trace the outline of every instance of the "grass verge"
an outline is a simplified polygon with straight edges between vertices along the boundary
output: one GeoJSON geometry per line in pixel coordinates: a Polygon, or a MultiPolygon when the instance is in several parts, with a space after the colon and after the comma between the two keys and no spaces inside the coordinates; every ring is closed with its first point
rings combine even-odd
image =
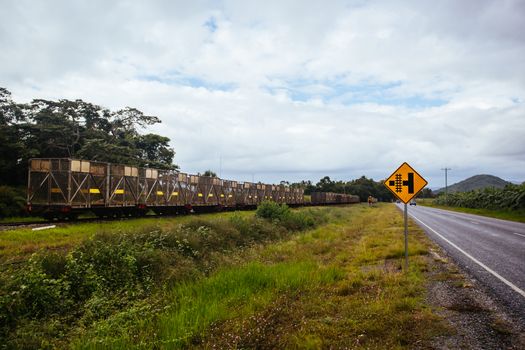
{"type": "MultiPolygon", "coordinates": [[[[236,253],[255,245],[267,244],[288,237],[293,233],[323,223],[324,214],[320,211],[309,209],[294,212],[284,206],[273,205],[276,214],[267,220],[249,213],[232,213],[212,216],[186,217],[175,222],[171,220],[141,221],[113,223],[104,230],[98,231],[91,225],[78,225],[82,234],[74,234],[69,241],[63,233],[74,230],[75,226],[60,228],[42,235],[42,243],[37,244],[42,249],[27,258],[27,251],[17,255],[11,252],[11,256],[19,259],[16,264],[3,264],[0,273],[0,343],[7,347],[24,349],[69,347],[72,338],[82,338],[94,328],[97,332],[106,331],[103,327],[105,320],[112,320],[117,327],[110,327],[110,333],[114,334],[121,330],[128,331],[130,320],[144,320],[146,315],[157,315],[160,309],[179,302],[170,297],[172,290],[187,291],[184,286],[199,281],[220,267],[230,264],[236,253]],[[58,249],[48,249],[56,238],[61,242],[58,249]]],[[[112,336],[102,342],[108,346],[118,345],[118,337],[112,336]]],[[[9,238],[27,240],[22,230],[20,238],[11,231],[9,238]]],[[[80,343],[91,343],[87,340],[80,343]]]]}
{"type": "Polygon", "coordinates": [[[495,218],[505,220],[520,222],[525,222],[525,212],[522,210],[496,210],[476,208],[469,208],[449,206],[442,205],[438,205],[434,203],[433,199],[418,199],[417,203],[421,205],[440,209],[453,211],[495,218]]]}
{"type": "Polygon", "coordinates": [[[426,347],[435,335],[444,334],[447,330],[425,302],[426,271],[429,267],[428,248],[430,243],[417,226],[409,226],[410,270],[403,272],[403,238],[402,217],[394,205],[381,205],[372,208],[361,206],[323,209],[322,214],[328,217],[328,223],[280,242],[254,246],[241,252],[212,274],[168,287],[163,297],[164,304],[154,312],[141,312],[132,314],[127,310],[116,316],[99,322],[74,341],[74,347],[88,349],[103,347],[118,348],[284,348],[299,349],[342,348],[346,347],[384,349],[426,347]]]}
{"type": "Polygon", "coordinates": [[[214,219],[223,220],[228,220],[233,217],[247,218],[254,216],[253,212],[245,211],[241,212],[229,212],[214,214],[202,214],[197,217],[191,216],[128,219],[117,221],[104,221],[88,223],[59,223],[56,228],[33,232],[31,228],[19,228],[0,232],[0,263],[5,264],[14,263],[27,260],[33,253],[44,250],[67,251],[78,245],[82,242],[93,237],[98,233],[115,234],[131,234],[141,231],[150,231],[161,230],[168,231],[174,229],[179,225],[183,225],[197,218],[204,220],[214,219]]]}

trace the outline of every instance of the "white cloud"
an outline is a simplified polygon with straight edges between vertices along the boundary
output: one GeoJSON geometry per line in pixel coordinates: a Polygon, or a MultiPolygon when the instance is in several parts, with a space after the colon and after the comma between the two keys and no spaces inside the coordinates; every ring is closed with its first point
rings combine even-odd
{"type": "Polygon", "coordinates": [[[176,161],[184,171],[193,172],[222,168],[223,178],[269,181],[310,179],[316,181],[323,175],[347,180],[364,174],[378,179],[387,176],[401,161],[408,161],[437,187],[442,185],[441,167],[452,166],[451,182],[479,173],[491,173],[512,180],[525,181],[525,9],[521,1],[438,2],[340,1],[328,2],[281,1],[259,2],[230,1],[216,2],[81,2],[59,1],[45,3],[4,0],[0,21],[0,85],[12,91],[15,99],[26,101],[32,98],[79,98],[112,108],[132,106],[160,117],[164,123],[152,130],[170,138],[177,152],[176,161]]]}

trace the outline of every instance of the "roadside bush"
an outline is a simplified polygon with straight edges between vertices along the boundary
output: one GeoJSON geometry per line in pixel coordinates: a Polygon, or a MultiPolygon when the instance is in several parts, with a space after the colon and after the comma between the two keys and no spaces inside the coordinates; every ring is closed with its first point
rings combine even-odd
{"type": "Polygon", "coordinates": [[[302,230],[314,227],[316,224],[314,217],[304,212],[299,212],[295,213],[291,212],[282,217],[281,219],[283,226],[289,230],[302,230]]]}
{"type": "Polygon", "coordinates": [[[253,233],[253,226],[252,224],[253,220],[249,220],[248,218],[245,218],[240,215],[236,213],[234,213],[234,215],[230,217],[230,222],[233,227],[238,231],[241,236],[247,236],[253,233]]]}
{"type": "Polygon", "coordinates": [[[275,220],[282,220],[285,216],[289,215],[291,211],[289,207],[285,204],[279,204],[273,201],[263,201],[257,208],[256,212],[256,216],[261,218],[275,220]]]}
{"type": "Polygon", "coordinates": [[[26,267],[17,273],[10,276],[11,278],[4,282],[9,292],[1,295],[0,300],[1,324],[2,328],[14,322],[19,318],[40,318],[62,313],[69,310],[72,305],[71,299],[69,297],[70,284],[66,281],[60,278],[56,278],[46,272],[44,266],[46,258],[43,256],[33,255],[28,262],[26,267]]]}
{"type": "Polygon", "coordinates": [[[3,217],[20,216],[25,215],[25,203],[26,203],[24,191],[19,189],[7,186],[0,186],[0,218],[3,217]]]}
{"type": "Polygon", "coordinates": [[[302,230],[313,227],[317,224],[314,213],[311,211],[293,211],[285,204],[281,205],[272,201],[265,201],[259,205],[256,212],[256,216],[277,222],[288,230],[302,230]]]}
{"type": "Polygon", "coordinates": [[[264,203],[254,218],[234,214],[230,219],[206,220],[197,217],[185,224],[164,230],[150,226],[140,232],[116,234],[100,233],[85,241],[69,252],[55,252],[37,253],[22,267],[1,275],[0,286],[0,343],[15,348],[35,342],[34,334],[40,334],[50,341],[59,333],[63,335],[65,330],[47,327],[58,319],[88,325],[107,317],[155,293],[188,279],[210,272],[217,266],[217,254],[227,254],[235,249],[253,244],[282,238],[292,230],[301,230],[316,225],[316,220],[312,212],[293,212],[286,205],[281,206],[275,203],[264,203]],[[33,327],[34,332],[25,332],[33,327]]]}
{"type": "MultiPolygon", "coordinates": [[[[69,266],[71,271],[83,271],[89,275],[94,275],[95,289],[110,292],[114,292],[124,289],[130,288],[140,283],[138,279],[137,253],[143,249],[132,244],[125,235],[120,236],[114,235],[103,234],[96,235],[94,239],[87,241],[73,252],[72,252],[69,266]],[[82,267],[78,270],[75,265],[82,267]]],[[[84,283],[84,276],[75,276],[71,273],[69,276],[84,283]]],[[[88,279],[90,285],[93,282],[88,279]]]]}

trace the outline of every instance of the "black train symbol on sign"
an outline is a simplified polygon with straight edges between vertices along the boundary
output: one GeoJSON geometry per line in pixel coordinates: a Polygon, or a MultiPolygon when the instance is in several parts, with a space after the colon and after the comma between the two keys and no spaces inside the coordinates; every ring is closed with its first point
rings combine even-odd
{"type": "Polygon", "coordinates": [[[390,180],[389,183],[390,186],[395,186],[395,192],[400,193],[403,191],[403,186],[409,187],[408,188],[408,193],[410,194],[414,193],[414,173],[410,172],[407,174],[408,178],[407,180],[402,180],[402,175],[400,174],[396,174],[395,176],[395,180],[390,180]]]}

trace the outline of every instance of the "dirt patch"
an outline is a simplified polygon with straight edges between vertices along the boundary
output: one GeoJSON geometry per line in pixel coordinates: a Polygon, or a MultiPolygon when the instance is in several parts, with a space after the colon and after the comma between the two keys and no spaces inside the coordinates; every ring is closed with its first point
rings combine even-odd
{"type": "Polygon", "coordinates": [[[428,259],[434,260],[428,264],[432,267],[429,272],[427,302],[433,308],[435,313],[442,317],[451,329],[448,335],[442,335],[435,338],[430,345],[433,349],[525,349],[525,326],[508,316],[502,309],[498,307],[495,301],[481,289],[476,280],[471,279],[464,273],[438,248],[434,247],[428,259]]]}

